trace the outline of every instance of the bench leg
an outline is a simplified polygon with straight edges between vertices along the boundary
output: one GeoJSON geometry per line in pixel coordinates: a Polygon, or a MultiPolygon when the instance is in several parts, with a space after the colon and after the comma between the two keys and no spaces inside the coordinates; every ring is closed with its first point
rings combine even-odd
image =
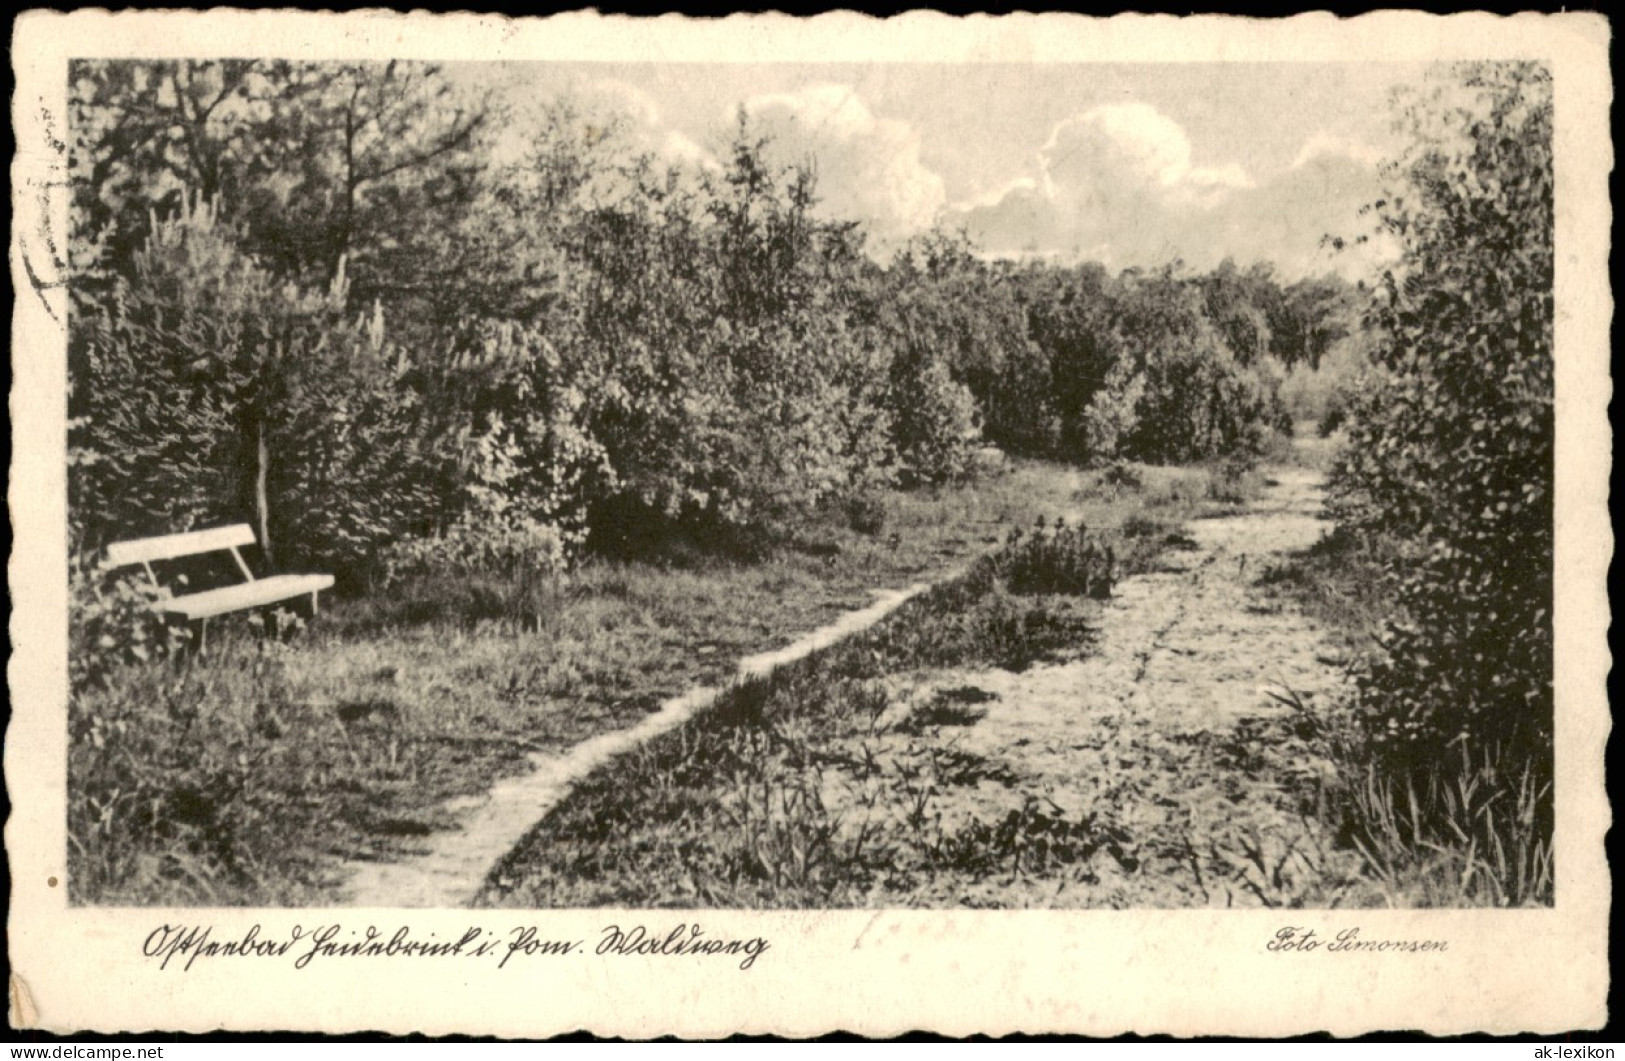
{"type": "Polygon", "coordinates": [[[319,613],[319,591],[313,591],[311,595],[311,615],[313,619],[319,613]]]}

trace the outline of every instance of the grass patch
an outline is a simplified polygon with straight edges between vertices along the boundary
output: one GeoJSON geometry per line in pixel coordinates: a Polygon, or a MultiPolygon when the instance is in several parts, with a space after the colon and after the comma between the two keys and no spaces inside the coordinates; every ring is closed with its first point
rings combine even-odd
{"type": "Polygon", "coordinates": [[[1317,777],[1314,792],[1317,814],[1333,831],[1339,843],[1357,853],[1364,870],[1361,881],[1341,897],[1347,905],[1394,907],[1513,907],[1550,905],[1554,899],[1555,871],[1552,843],[1552,790],[1549,767],[1542,769],[1499,747],[1457,743],[1454,756],[1397,767],[1378,745],[1370,728],[1341,703],[1311,709],[1293,695],[1282,698],[1298,710],[1311,750],[1331,763],[1332,772],[1317,777]]]}
{"type": "MultiPolygon", "coordinates": [[[[862,905],[876,894],[906,894],[914,883],[946,873],[960,846],[991,843],[942,820],[934,806],[942,791],[971,784],[1011,785],[1016,777],[1008,766],[916,738],[973,725],[986,714],[989,695],[968,686],[937,691],[919,706],[898,716],[899,677],[948,665],[1012,667],[1079,649],[1083,603],[1054,596],[1019,605],[1006,587],[1000,558],[982,560],[965,576],[911,601],[875,627],[829,650],[730,691],[713,709],[590,776],[496,867],[480,900],[487,904],[529,906],[658,905],[813,907],[862,905]]],[[[978,876],[1005,868],[993,855],[952,870],[978,876]]]]}
{"type": "MultiPolygon", "coordinates": [[[[913,600],[864,634],[726,695],[715,708],[587,778],[494,869],[478,901],[490,905],[540,906],[655,905],[746,907],[833,907],[913,902],[998,877],[1038,875],[1093,883],[1108,864],[1118,874],[1136,872],[1140,855],[1109,804],[1079,816],[1018,792],[1019,776],[1009,765],[954,745],[984,718],[993,697],[971,685],[917,691],[923,675],[946,668],[1024,668],[1036,662],[1071,659],[1091,650],[1096,570],[1076,558],[1122,554],[1147,567],[1174,524],[1141,516],[1142,499],[1126,500],[1118,488],[1098,483],[1072,497],[1079,521],[1051,531],[1011,533],[1007,545],[957,579],[913,600]],[[944,805],[944,793],[969,786],[1007,792],[1014,805],[1002,816],[964,820],[944,805]]],[[[1199,491],[1200,474],[1152,469],[1145,480],[1199,491]]]]}
{"type": "Polygon", "coordinates": [[[1357,543],[1345,533],[1335,529],[1306,551],[1261,569],[1255,583],[1274,598],[1291,601],[1334,636],[1344,658],[1351,661],[1374,647],[1378,633],[1393,614],[1383,591],[1385,576],[1381,551],[1357,543]]]}
{"type": "MultiPolygon", "coordinates": [[[[208,905],[291,905],[322,902],[334,892],[338,859],[392,859],[422,843],[425,832],[455,826],[440,809],[447,800],[482,792],[499,778],[524,769],[532,749],[564,749],[594,735],[634,724],[667,697],[730,677],[740,657],[775,648],[870,600],[869,591],[939,577],[993,547],[1007,530],[1070,505],[1073,481],[1054,466],[1014,462],[970,486],[880,494],[809,521],[760,561],[697,557],[691,563],[594,561],[560,581],[423,578],[329,605],[305,633],[284,646],[256,638],[246,621],[217,624],[207,655],[154,664],[107,663],[105,679],[78,685],[70,705],[68,894],[74,903],[208,905]]],[[[1011,658],[1033,655],[1019,607],[1010,605],[999,624],[1011,658]]],[[[75,649],[88,659],[99,651],[89,642],[75,649]]]]}

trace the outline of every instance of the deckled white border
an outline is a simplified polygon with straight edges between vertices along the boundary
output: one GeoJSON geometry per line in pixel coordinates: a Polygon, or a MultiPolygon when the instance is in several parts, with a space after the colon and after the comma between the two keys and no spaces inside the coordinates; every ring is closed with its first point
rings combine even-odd
{"type": "Polygon", "coordinates": [[[25,13],[14,28],[14,157],[12,470],[13,722],[5,743],[5,772],[15,811],[5,830],[13,883],[10,943],[14,974],[12,1019],[55,1030],[364,1029],[533,1036],[584,1029],[614,1035],[937,1031],[949,1034],[1068,1031],[1248,1035],[1415,1029],[1438,1033],[1581,1030],[1603,1024],[1610,881],[1601,841],[1611,816],[1603,788],[1603,750],[1608,730],[1605,574],[1613,543],[1607,512],[1609,359],[1608,28],[1602,17],[1377,14],[1344,21],[1323,13],[1272,22],[1224,18],[1019,16],[954,19],[924,12],[884,21],[842,12],[804,21],[778,16],[636,20],[574,13],[545,20],[359,13],[122,13],[25,13]],[[46,878],[64,876],[65,540],[63,338],[43,304],[62,309],[59,290],[36,297],[19,255],[66,228],[60,152],[68,57],[158,55],[805,62],[1377,61],[1492,58],[1541,58],[1557,75],[1557,457],[1558,901],[1555,910],[1495,912],[877,912],[831,913],[196,911],[70,909],[46,878]],[[369,920],[426,934],[536,924],[544,937],[597,940],[603,924],[702,922],[710,935],[767,935],[773,947],[746,973],[724,963],[585,958],[509,966],[332,962],[295,973],[285,964],[214,959],[187,973],[161,972],[140,956],[141,937],[164,920],[285,934],[291,925],[369,920]],[[1334,928],[1358,924],[1367,936],[1448,938],[1445,955],[1278,956],[1261,944],[1286,922],[1334,928]]]}

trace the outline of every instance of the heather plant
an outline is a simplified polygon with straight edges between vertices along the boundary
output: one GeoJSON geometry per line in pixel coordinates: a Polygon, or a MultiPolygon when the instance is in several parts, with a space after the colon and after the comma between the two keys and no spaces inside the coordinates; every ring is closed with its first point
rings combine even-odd
{"type": "Polygon", "coordinates": [[[1070,594],[1102,599],[1109,598],[1116,575],[1114,550],[1094,538],[1083,527],[1060,527],[1052,533],[1031,535],[1009,547],[1003,561],[1010,590],[1017,594],[1070,594]]]}
{"type": "Polygon", "coordinates": [[[299,848],[319,827],[320,804],[300,799],[298,778],[313,773],[304,742],[276,740],[287,725],[301,725],[313,743],[324,739],[338,756],[345,742],[335,722],[314,715],[289,722],[296,711],[274,646],[252,649],[238,644],[215,647],[210,659],[163,667],[118,664],[101,655],[106,681],[77,690],[68,710],[68,878],[71,898],[83,902],[166,902],[215,905],[263,902],[312,870],[289,861],[284,853],[299,848]]]}

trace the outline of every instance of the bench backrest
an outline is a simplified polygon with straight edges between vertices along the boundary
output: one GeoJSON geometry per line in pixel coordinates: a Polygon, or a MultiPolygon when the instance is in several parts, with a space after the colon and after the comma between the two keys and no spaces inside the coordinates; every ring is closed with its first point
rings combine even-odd
{"type": "Polygon", "coordinates": [[[252,581],[252,575],[237,550],[239,546],[255,544],[256,538],[252,529],[247,523],[223,527],[114,543],[107,546],[107,560],[115,567],[136,564],[149,565],[154,562],[224,550],[229,550],[244,574],[252,581]]]}

